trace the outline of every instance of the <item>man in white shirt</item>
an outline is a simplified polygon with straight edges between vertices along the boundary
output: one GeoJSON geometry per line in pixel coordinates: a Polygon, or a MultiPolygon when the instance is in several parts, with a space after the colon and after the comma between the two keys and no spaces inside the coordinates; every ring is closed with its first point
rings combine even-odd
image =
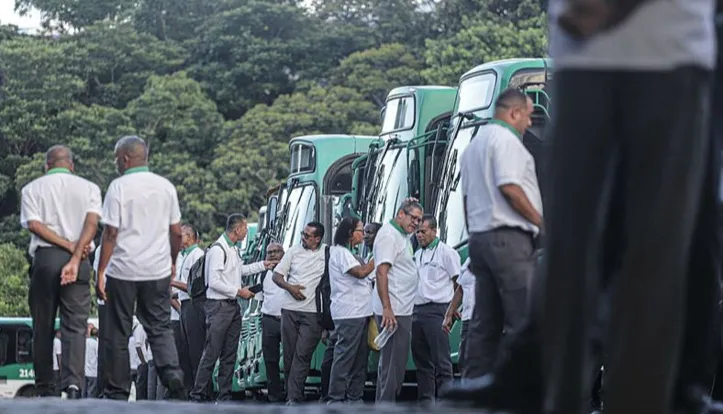
{"type": "Polygon", "coordinates": [[[74,168],[72,151],[62,146],[55,146],[46,151],[45,175],[30,182],[21,191],[20,224],[31,232],[29,254],[33,259],[30,274],[29,302],[33,325],[33,334],[35,381],[39,396],[53,395],[52,345],[56,312],[60,314],[64,354],[60,387],[70,399],[80,398],[84,382],[84,357],[86,324],[90,309],[90,263],[86,260],[101,212],[101,194],[98,186],[73,174],[74,168]]]}
{"type": "Polygon", "coordinates": [[[225,401],[230,399],[234,370],[242,324],[242,318],[238,298],[248,299],[254,296],[248,288],[242,287],[241,276],[257,273],[273,267],[274,262],[266,261],[243,265],[238,249],[239,245],[247,235],[247,220],[242,214],[232,214],[227,219],[226,230],[220,238],[207,249],[205,261],[205,276],[208,284],[206,294],[205,308],[207,328],[205,347],[199,366],[193,389],[190,395],[192,400],[202,402],[210,399],[207,390],[212,379],[213,370],[218,360],[219,364],[217,379],[218,390],[217,401],[225,401]]]}
{"type": "Polygon", "coordinates": [[[528,293],[535,269],[534,240],[540,233],[542,226],[542,202],[536,174],[535,161],[522,143],[522,136],[531,124],[532,102],[525,94],[515,89],[509,89],[501,93],[495,104],[494,120],[480,129],[463,153],[461,160],[461,177],[465,216],[469,235],[470,268],[477,278],[475,310],[468,334],[468,346],[482,350],[479,354],[468,356],[467,363],[478,368],[480,376],[491,372],[495,365],[503,333],[510,335],[519,332],[526,319],[528,307],[528,293]]]}
{"type": "Polygon", "coordinates": [[[434,401],[440,388],[453,380],[453,374],[449,338],[448,334],[443,330],[444,317],[454,293],[455,282],[460,272],[460,257],[456,250],[437,238],[437,221],[433,215],[425,215],[416,233],[420,248],[414,256],[419,276],[416,298],[414,304],[412,326],[411,349],[416,368],[418,399],[424,402],[434,401]]]}
{"type": "Polygon", "coordinates": [[[411,236],[421,223],[424,211],[418,202],[405,199],[393,220],[383,224],[374,241],[373,255],[376,267],[376,288],[372,298],[373,310],[380,330],[387,329],[396,330],[380,351],[376,389],[376,401],[394,402],[402,389],[410,347],[412,317],[418,282],[418,272],[415,264],[411,236]]]}
{"type": "Polygon", "coordinates": [[[85,369],[85,385],[83,391],[83,398],[96,398],[97,394],[98,359],[98,352],[97,329],[89,325],[88,330],[88,337],[86,338],[85,369]]]}
{"type": "Polygon", "coordinates": [[[446,332],[450,332],[454,323],[455,319],[461,319],[462,324],[458,354],[458,366],[463,384],[469,379],[479,377],[479,375],[474,373],[475,367],[466,363],[467,355],[477,353],[477,349],[467,347],[467,337],[469,330],[469,322],[472,317],[475,300],[475,292],[476,278],[469,269],[470,259],[468,258],[463,264],[460,271],[460,275],[457,281],[458,283],[454,296],[446,312],[444,322],[444,328],[446,332]],[[462,309],[461,316],[458,310],[461,303],[462,309]]]}
{"type": "Polygon", "coordinates": [[[106,398],[127,400],[130,392],[129,358],[126,341],[132,330],[134,306],[139,321],[147,333],[162,383],[169,389],[168,398],[184,399],[186,394],[170,321],[170,304],[169,291],[175,260],[180,249],[181,237],[181,216],[176,189],[168,180],[149,171],[147,163],[148,152],[145,142],[136,136],[120,138],[115,147],[117,169],[122,175],[110,184],[104,202],[102,247],[98,273],[98,291],[100,298],[106,301],[108,330],[104,337],[107,341],[107,381],[103,393],[106,398]]]}
{"type": "Polygon", "coordinates": [[[178,292],[178,298],[181,304],[180,321],[182,332],[182,340],[181,347],[178,352],[181,366],[184,371],[184,376],[188,393],[192,390],[205,344],[206,330],[205,312],[203,308],[204,300],[200,298],[192,301],[188,293],[189,274],[192,266],[204,256],[204,251],[199,246],[199,234],[191,224],[183,224],[182,229],[182,249],[177,259],[176,266],[176,276],[172,283],[178,292]]]}
{"type": "Polygon", "coordinates": [[[324,236],[324,226],[317,222],[309,222],[302,231],[302,243],[290,248],[274,270],[273,281],[281,288],[285,290],[281,313],[282,347],[284,351],[284,370],[288,405],[294,405],[304,401],[305,382],[310,368],[311,359],[322,335],[322,329],[317,312],[316,299],[316,289],[324,272],[325,262],[325,245],[321,242],[324,236]]]}
{"type": "Polygon", "coordinates": [[[154,399],[155,393],[149,392],[153,382],[153,389],[155,392],[155,381],[151,381],[151,372],[150,365],[153,360],[153,355],[149,346],[147,336],[142,324],[136,323],[132,331],[131,342],[129,349],[129,353],[134,353],[138,361],[138,375],[136,383],[136,400],[143,400],[154,399]]]}
{"type": "MultiPolygon", "coordinates": [[[[261,310],[262,316],[262,350],[266,371],[268,398],[269,402],[276,403],[284,401],[283,386],[280,377],[280,355],[282,338],[281,333],[281,307],[286,293],[273,282],[273,271],[269,270],[263,277],[262,286],[262,306],[261,310]]],[[[266,250],[266,260],[278,262],[284,258],[284,250],[282,245],[278,243],[270,243],[266,250]]]]}

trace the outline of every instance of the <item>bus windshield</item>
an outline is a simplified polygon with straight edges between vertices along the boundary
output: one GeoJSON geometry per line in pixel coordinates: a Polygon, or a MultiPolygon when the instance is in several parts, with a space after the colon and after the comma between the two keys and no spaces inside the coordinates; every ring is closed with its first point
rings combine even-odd
{"type": "Polygon", "coordinates": [[[470,141],[475,128],[465,128],[460,130],[451,148],[450,153],[449,164],[441,181],[442,185],[446,187],[442,194],[439,201],[440,203],[437,211],[441,212],[439,216],[440,235],[440,239],[449,245],[454,247],[466,240],[468,236],[464,218],[464,210],[462,188],[460,181],[459,165],[462,153],[470,141]]]}
{"type": "Polygon", "coordinates": [[[413,96],[402,96],[390,99],[389,99],[386,104],[382,126],[381,135],[396,131],[404,130],[412,128],[414,126],[415,118],[415,102],[413,96]]]}
{"type": "Polygon", "coordinates": [[[301,234],[306,224],[316,219],[317,201],[317,194],[314,185],[304,185],[293,188],[288,194],[288,215],[285,220],[284,224],[283,233],[281,236],[282,243],[285,250],[301,242],[301,234]]]}
{"type": "Polygon", "coordinates": [[[370,222],[376,222],[382,224],[392,219],[401,203],[407,196],[408,191],[407,180],[406,147],[400,147],[398,148],[390,148],[386,153],[384,157],[378,165],[377,170],[381,169],[382,175],[380,180],[377,184],[377,191],[375,199],[367,219],[370,222]]]}

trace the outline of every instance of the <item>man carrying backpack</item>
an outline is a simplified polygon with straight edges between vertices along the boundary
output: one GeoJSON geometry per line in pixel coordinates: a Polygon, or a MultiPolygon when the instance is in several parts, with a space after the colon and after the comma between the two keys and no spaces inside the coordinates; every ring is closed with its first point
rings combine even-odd
{"type": "MultiPolygon", "coordinates": [[[[257,273],[274,267],[276,263],[268,261],[259,262],[243,266],[237,244],[242,242],[247,233],[247,220],[242,214],[233,214],[228,217],[225,233],[213,244],[208,248],[204,257],[206,289],[205,294],[205,306],[207,330],[205,346],[191,395],[191,399],[198,402],[210,400],[210,396],[205,391],[211,380],[216,361],[220,359],[217,382],[218,386],[217,401],[230,400],[233,375],[242,321],[239,305],[237,298],[249,299],[254,295],[249,289],[241,287],[241,276],[257,273]]],[[[190,277],[192,300],[197,300],[198,294],[195,288],[193,268],[190,277]]]]}

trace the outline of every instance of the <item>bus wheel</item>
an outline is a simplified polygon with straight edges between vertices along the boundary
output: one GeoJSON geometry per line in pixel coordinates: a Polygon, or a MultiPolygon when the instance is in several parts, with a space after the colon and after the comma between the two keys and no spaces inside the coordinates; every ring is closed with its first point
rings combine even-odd
{"type": "Polygon", "coordinates": [[[15,396],[15,398],[33,398],[37,396],[36,394],[36,390],[34,385],[27,385],[18,390],[18,391],[15,396]]]}

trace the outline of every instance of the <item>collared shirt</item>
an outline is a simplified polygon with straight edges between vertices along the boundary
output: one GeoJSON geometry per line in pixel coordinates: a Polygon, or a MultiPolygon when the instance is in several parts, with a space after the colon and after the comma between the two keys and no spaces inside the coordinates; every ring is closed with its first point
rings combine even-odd
{"type": "Polygon", "coordinates": [[[352,253],[348,248],[339,245],[330,247],[329,273],[331,292],[331,314],[333,319],[337,320],[366,317],[373,314],[371,301],[372,293],[371,281],[368,276],[362,279],[348,273],[351,268],[364,265],[352,253]]]}
{"type": "Polygon", "coordinates": [[[558,17],[562,12],[565,0],[550,0],[549,5],[550,55],[554,60],[555,69],[614,70],[648,70],[652,71],[671,70],[677,67],[691,65],[713,70],[715,66],[716,48],[714,20],[714,0],[659,0],[647,2],[641,5],[624,21],[613,29],[597,35],[585,41],[576,41],[564,32],[557,24],[558,17]]]}
{"type": "MultiPolygon", "coordinates": [[[[407,234],[392,220],[381,227],[375,240],[373,253],[376,267],[385,263],[391,266],[388,272],[388,292],[393,313],[397,316],[407,316],[412,315],[418,280],[418,272],[413,259],[414,255],[411,240],[411,235],[407,234]]],[[[383,307],[378,293],[378,289],[374,289],[372,297],[373,310],[375,315],[382,315],[383,307]]]]}
{"type": "Polygon", "coordinates": [[[460,271],[460,264],[461,260],[459,255],[455,249],[435,238],[436,239],[425,248],[420,248],[415,254],[414,258],[419,274],[419,279],[417,293],[415,300],[415,305],[420,305],[430,303],[450,303],[454,294],[454,285],[453,278],[459,275],[460,271]]]}
{"type": "Polygon", "coordinates": [[[131,370],[136,370],[141,362],[136,350],[135,344],[135,340],[133,336],[130,336],[128,343],[130,366],[131,370]]]}
{"type": "Polygon", "coordinates": [[[301,291],[307,299],[300,301],[294,299],[288,291],[284,291],[282,309],[304,312],[317,312],[315,298],[316,289],[324,272],[325,262],[325,251],[326,245],[322,244],[315,250],[309,250],[304,248],[301,244],[297,244],[289,249],[275,268],[274,272],[281,274],[290,285],[301,285],[306,288],[301,291]]]}
{"type": "Polygon", "coordinates": [[[88,337],[86,338],[85,359],[85,377],[97,377],[98,348],[98,341],[94,338],[88,337]]]}
{"type": "Polygon", "coordinates": [[[495,120],[489,124],[481,127],[462,154],[460,166],[462,193],[467,199],[467,219],[470,233],[487,231],[502,227],[516,227],[534,234],[539,233],[539,228],[520,215],[506,200],[499,187],[510,184],[514,184],[520,186],[535,209],[542,215],[542,202],[533,158],[524,146],[517,132],[503,122],[495,120]]]}
{"type": "Polygon", "coordinates": [[[470,261],[469,257],[462,266],[461,273],[458,279],[458,283],[462,289],[463,295],[462,312],[461,310],[462,317],[462,321],[466,321],[471,320],[475,304],[475,293],[476,277],[469,269],[470,261]]]}
{"type": "Polygon", "coordinates": [[[265,270],[263,262],[259,262],[248,265],[243,265],[238,252],[237,244],[233,244],[225,232],[216,242],[219,245],[213,246],[206,252],[206,272],[208,289],[205,296],[209,299],[216,300],[236,299],[237,295],[238,289],[242,288],[241,276],[261,272],[265,270]],[[224,265],[224,251],[226,256],[226,260],[224,265]]]}
{"type": "Polygon", "coordinates": [[[263,292],[256,295],[258,300],[261,296],[262,304],[261,312],[264,314],[277,317],[281,316],[281,308],[284,298],[284,292],[273,280],[273,271],[269,270],[265,275],[262,286],[263,292]]]}
{"type": "Polygon", "coordinates": [[[62,356],[62,344],[60,339],[56,337],[55,337],[53,341],[53,370],[59,370],[58,360],[58,356],[62,356]]]}
{"type": "MultiPolygon", "coordinates": [[[[29,221],[40,221],[59,236],[70,241],[76,241],[80,237],[87,213],[102,214],[101,189],[95,184],[85,179],[72,174],[67,168],[56,168],[48,171],[45,175],[30,182],[21,190],[21,202],[20,223],[23,228],[28,228],[29,221]]],[[[53,245],[32,233],[28,252],[33,258],[36,248],[41,247],[48,247],[53,245]]]]}
{"type": "MultiPolygon", "coordinates": [[[[177,273],[176,278],[179,282],[188,283],[191,268],[200,258],[204,256],[204,250],[200,248],[197,244],[191,246],[182,250],[177,261],[176,271],[177,273]]],[[[178,297],[181,302],[190,299],[189,293],[178,290],[178,297]]]]}
{"type": "Polygon", "coordinates": [[[128,169],[124,175],[112,181],[106,194],[103,210],[103,223],[118,229],[117,240],[109,263],[106,270],[106,276],[128,281],[146,281],[163,279],[171,276],[171,249],[169,237],[169,226],[180,223],[181,214],[176,190],[173,184],[163,177],[148,171],[147,166],[128,169]]]}

